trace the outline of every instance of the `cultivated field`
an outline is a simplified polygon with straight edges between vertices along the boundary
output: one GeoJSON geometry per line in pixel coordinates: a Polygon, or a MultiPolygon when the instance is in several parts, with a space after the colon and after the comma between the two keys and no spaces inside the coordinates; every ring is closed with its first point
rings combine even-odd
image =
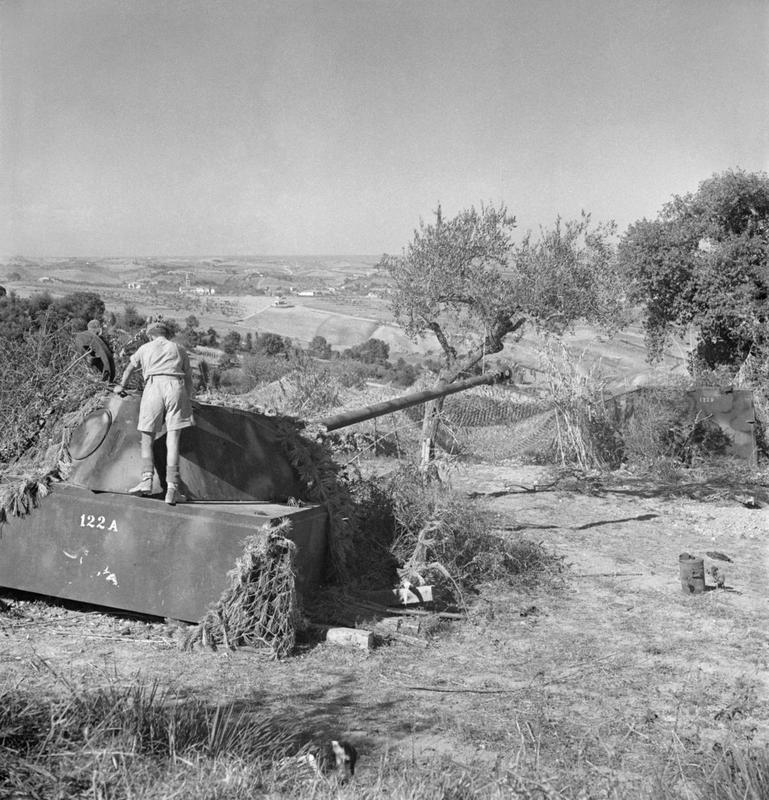
{"type": "MultiPolygon", "coordinates": [[[[0,265],[0,284],[24,296],[45,290],[56,296],[78,291],[92,291],[101,295],[108,310],[120,314],[128,304],[135,306],[141,314],[160,314],[183,322],[190,313],[198,318],[200,329],[215,328],[221,336],[234,329],[242,334],[271,332],[286,336],[304,346],[316,336],[323,336],[336,350],[351,347],[374,337],[389,343],[391,359],[428,354],[437,355],[440,348],[432,336],[412,343],[393,322],[386,298],[369,296],[366,290],[309,297],[287,294],[291,307],[276,308],[273,301],[293,285],[297,289],[341,289],[347,279],[365,281],[376,277],[377,256],[350,258],[331,256],[325,257],[283,258],[279,257],[174,259],[52,259],[0,265]],[[198,296],[178,292],[189,273],[191,283],[215,287],[217,294],[198,296]],[[250,281],[254,274],[263,275],[247,285],[266,290],[268,294],[253,294],[254,289],[232,290],[232,281],[250,281]],[[161,290],[149,292],[152,281],[161,283],[161,290]],[[142,289],[128,289],[128,283],[141,283],[142,289]]],[[[684,372],[685,360],[682,348],[672,348],[661,365],[653,369],[646,364],[642,333],[638,325],[609,340],[601,339],[592,328],[579,328],[565,340],[568,348],[578,357],[584,353],[587,364],[600,359],[606,377],[619,388],[627,388],[635,382],[670,380],[684,372]]],[[[535,370],[539,365],[540,340],[533,334],[510,346],[499,356],[535,370]]]]}

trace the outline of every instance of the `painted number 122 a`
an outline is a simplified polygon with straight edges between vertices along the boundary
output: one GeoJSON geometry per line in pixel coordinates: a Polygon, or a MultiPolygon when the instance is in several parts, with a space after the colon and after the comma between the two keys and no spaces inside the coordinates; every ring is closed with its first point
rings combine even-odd
{"type": "Polygon", "coordinates": [[[118,530],[116,523],[114,519],[107,525],[107,519],[103,516],[97,516],[90,514],[82,514],[80,518],[80,527],[92,528],[102,530],[117,532],[118,530]]]}

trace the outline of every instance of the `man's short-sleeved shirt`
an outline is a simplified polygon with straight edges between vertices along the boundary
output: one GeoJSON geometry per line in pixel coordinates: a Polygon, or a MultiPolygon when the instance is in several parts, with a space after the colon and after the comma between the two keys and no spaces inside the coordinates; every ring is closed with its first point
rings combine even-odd
{"type": "Polygon", "coordinates": [[[189,373],[189,357],[183,348],[163,337],[159,337],[142,345],[130,358],[130,363],[135,367],[140,367],[145,381],[153,375],[167,375],[187,378],[189,373]]]}

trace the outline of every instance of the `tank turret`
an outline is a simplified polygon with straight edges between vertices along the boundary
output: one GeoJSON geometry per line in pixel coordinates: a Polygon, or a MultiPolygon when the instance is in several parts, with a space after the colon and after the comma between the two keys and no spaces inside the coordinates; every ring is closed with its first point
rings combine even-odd
{"type": "MultiPolygon", "coordinates": [[[[253,412],[193,402],[196,426],[183,430],[180,442],[180,476],[191,500],[210,501],[254,501],[285,502],[289,497],[302,497],[302,488],[279,442],[280,422],[275,418],[253,412]]],[[[103,407],[91,413],[73,433],[69,447],[73,464],[67,482],[93,491],[125,493],[141,472],[140,437],[136,427],[139,411],[140,395],[130,393],[124,397],[110,396],[103,407]]],[[[165,475],[165,439],[160,435],[155,442],[156,474],[165,475]]],[[[155,488],[158,493],[162,490],[159,484],[155,488]]]]}
{"type": "MultiPolygon", "coordinates": [[[[201,619],[226,586],[229,573],[243,553],[244,542],[255,534],[262,536],[274,525],[288,519],[287,537],[297,546],[294,567],[298,591],[308,600],[318,588],[324,573],[327,543],[327,516],[324,506],[304,502],[308,493],[283,448],[297,422],[254,412],[192,402],[197,425],[182,432],[180,447],[180,476],[191,502],[171,507],[163,502],[162,488],[157,482],[157,497],[133,497],[127,492],[141,472],[140,439],[136,426],[141,397],[133,392],[123,397],[111,395],[73,431],[69,444],[72,466],[66,481],[58,483],[23,516],[7,518],[0,536],[0,586],[112,608],[194,622],[201,619]]],[[[331,431],[479,385],[492,383],[510,377],[506,370],[318,420],[331,431]]],[[[158,436],[155,445],[156,474],[165,474],[165,436],[158,436]]]]}
{"type": "MultiPolygon", "coordinates": [[[[283,449],[281,442],[281,425],[291,423],[261,413],[206,404],[192,401],[196,425],[182,431],[180,443],[180,476],[189,498],[195,501],[250,501],[285,502],[290,498],[302,498],[304,490],[283,449]]],[[[98,492],[126,493],[141,472],[140,439],[136,426],[141,398],[133,392],[124,397],[109,396],[103,407],[91,413],[73,433],[69,447],[72,463],[68,483],[98,492]]],[[[380,403],[326,417],[315,421],[331,431],[475,387],[510,379],[510,370],[503,370],[474,377],[439,388],[411,393],[380,403]]],[[[161,436],[155,441],[156,493],[163,491],[156,476],[165,474],[165,438],[161,436]]]]}

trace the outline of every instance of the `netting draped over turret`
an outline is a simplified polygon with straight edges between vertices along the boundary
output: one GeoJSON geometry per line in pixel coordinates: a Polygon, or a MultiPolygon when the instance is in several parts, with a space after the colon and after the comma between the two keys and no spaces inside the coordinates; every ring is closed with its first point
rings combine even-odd
{"type": "Polygon", "coordinates": [[[89,414],[104,403],[107,394],[100,383],[91,396],[84,399],[79,409],[66,413],[53,410],[34,445],[9,465],[5,465],[0,475],[0,524],[13,517],[24,517],[38,505],[39,500],[48,494],[52,485],[66,479],[71,461],[68,449],[71,434],[89,414]]]}
{"type": "Polygon", "coordinates": [[[197,643],[215,649],[220,646],[230,649],[247,646],[268,646],[277,658],[287,656],[294,648],[300,615],[295,584],[294,561],[296,545],[284,536],[290,527],[290,520],[285,520],[273,528],[267,523],[245,541],[243,553],[227,576],[228,585],[218,601],[213,604],[203,619],[188,631],[183,640],[183,649],[191,649],[197,643]]]}

